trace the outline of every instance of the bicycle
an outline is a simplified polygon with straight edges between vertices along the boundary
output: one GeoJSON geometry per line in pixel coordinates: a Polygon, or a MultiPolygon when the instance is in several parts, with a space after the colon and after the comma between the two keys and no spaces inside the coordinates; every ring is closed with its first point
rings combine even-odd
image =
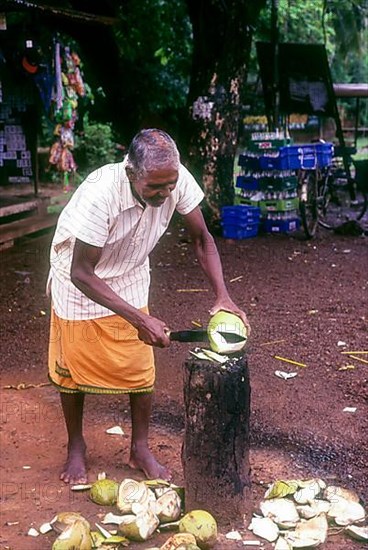
{"type": "Polygon", "coordinates": [[[327,229],[334,230],[348,221],[359,222],[366,213],[368,205],[367,191],[368,185],[368,160],[354,161],[351,157],[352,151],[349,157],[350,162],[356,168],[354,177],[348,177],[342,165],[340,153],[337,149],[331,166],[311,169],[299,169],[298,174],[298,190],[300,215],[303,228],[307,238],[314,238],[318,224],[327,229]]]}

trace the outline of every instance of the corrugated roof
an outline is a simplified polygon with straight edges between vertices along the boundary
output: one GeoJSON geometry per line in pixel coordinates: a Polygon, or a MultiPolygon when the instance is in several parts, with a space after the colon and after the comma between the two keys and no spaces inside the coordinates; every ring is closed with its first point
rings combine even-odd
{"type": "Polygon", "coordinates": [[[2,0],[1,5],[1,11],[28,9],[43,12],[56,17],[66,18],[76,20],[87,23],[96,23],[109,26],[113,25],[117,22],[116,18],[84,12],[72,9],[37,3],[38,2],[31,2],[27,0],[2,0]]]}

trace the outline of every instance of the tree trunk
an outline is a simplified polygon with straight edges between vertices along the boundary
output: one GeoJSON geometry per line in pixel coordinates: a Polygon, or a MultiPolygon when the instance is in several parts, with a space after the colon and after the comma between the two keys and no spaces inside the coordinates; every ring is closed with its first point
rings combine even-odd
{"type": "Polygon", "coordinates": [[[188,163],[191,170],[203,186],[206,197],[205,215],[210,226],[214,228],[219,224],[220,206],[233,203],[234,194],[233,185],[233,177],[234,163],[242,114],[242,106],[252,39],[252,28],[266,0],[187,0],[191,20],[193,27],[193,65],[189,95],[190,125],[191,142],[188,153],[188,163]]]}
{"type": "Polygon", "coordinates": [[[248,369],[246,360],[244,356],[229,361],[223,365],[191,358],[184,363],[184,371],[185,432],[182,453],[182,459],[185,482],[185,494],[186,510],[201,509],[209,510],[219,522],[228,523],[242,517],[249,507],[248,495],[250,486],[249,445],[250,390],[248,369]]]}

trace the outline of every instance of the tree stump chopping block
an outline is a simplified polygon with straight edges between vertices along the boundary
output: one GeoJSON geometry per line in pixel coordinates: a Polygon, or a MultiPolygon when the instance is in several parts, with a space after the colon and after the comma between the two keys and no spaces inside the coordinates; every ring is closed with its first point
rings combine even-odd
{"type": "Polygon", "coordinates": [[[231,359],[223,365],[191,357],[184,364],[185,431],[182,452],[182,460],[185,483],[186,510],[205,509],[210,512],[218,519],[227,522],[243,516],[249,509],[250,478],[249,451],[250,383],[246,357],[242,355],[231,359]]]}

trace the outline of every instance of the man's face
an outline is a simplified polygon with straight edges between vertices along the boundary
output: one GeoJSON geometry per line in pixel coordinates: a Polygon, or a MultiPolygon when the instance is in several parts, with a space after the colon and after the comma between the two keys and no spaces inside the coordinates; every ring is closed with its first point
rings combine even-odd
{"type": "Polygon", "coordinates": [[[130,180],[135,192],[143,202],[153,207],[160,207],[170,195],[175,188],[178,177],[178,170],[171,167],[166,167],[148,172],[145,177],[130,180]]]}

